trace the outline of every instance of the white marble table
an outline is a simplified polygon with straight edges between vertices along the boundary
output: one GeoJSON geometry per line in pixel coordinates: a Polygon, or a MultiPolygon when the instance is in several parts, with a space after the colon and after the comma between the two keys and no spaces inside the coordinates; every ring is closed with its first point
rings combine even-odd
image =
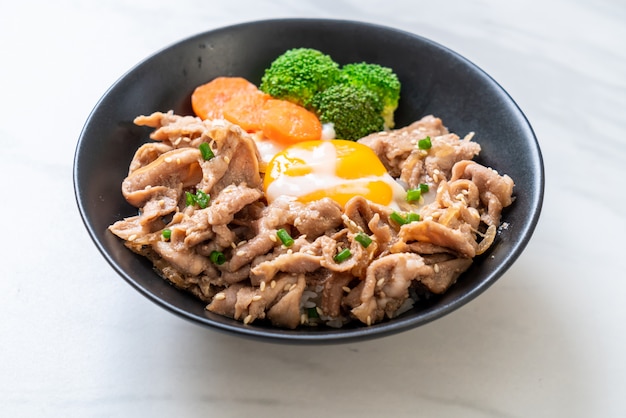
{"type": "Polygon", "coordinates": [[[1,181],[0,358],[0,415],[4,417],[171,416],[510,417],[626,417],[626,197],[622,183],[626,170],[626,8],[623,0],[494,1],[280,1],[58,1],[28,0],[3,4],[0,14],[0,109],[1,181]],[[84,229],[74,201],[71,171],[76,140],[90,111],[107,88],[131,66],[161,48],[198,32],[242,21],[277,17],[332,17],[362,20],[393,26],[426,36],[459,52],[486,70],[513,96],[532,123],[544,152],[547,179],[544,209],[537,230],[525,252],[499,282],[474,301],[446,317],[414,330],[380,340],[320,347],[286,346],[255,342],[198,327],[164,311],[131,288],[103,260],[84,229]]]}

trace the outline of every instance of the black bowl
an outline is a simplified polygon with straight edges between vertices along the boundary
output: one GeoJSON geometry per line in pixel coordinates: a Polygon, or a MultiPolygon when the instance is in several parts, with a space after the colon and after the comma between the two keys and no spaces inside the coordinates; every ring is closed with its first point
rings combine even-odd
{"type": "Polygon", "coordinates": [[[472,300],[494,283],[515,261],[528,243],[540,214],[544,188],[544,174],[541,153],[532,129],[524,115],[508,94],[483,71],[453,51],[415,34],[363,22],[315,19],[282,19],[245,23],[206,32],[184,40],[162,50],[139,64],[119,79],[102,97],[87,120],[78,142],[74,162],[74,184],[77,203],[85,225],[94,242],[107,261],[125,280],[150,299],[170,311],[196,323],[235,334],[275,341],[310,343],[327,343],[379,337],[413,328],[443,316],[472,300]],[[112,222],[137,213],[121,195],[121,185],[135,150],[148,139],[149,130],[134,126],[132,122],[137,115],[173,109],[177,114],[191,114],[190,95],[195,87],[217,76],[242,76],[258,84],[264,70],[272,60],[286,50],[295,47],[316,48],[330,55],[341,64],[364,61],[376,63],[393,68],[402,82],[402,98],[396,114],[397,126],[403,126],[427,114],[439,116],[450,130],[462,136],[473,130],[483,149],[478,161],[510,176],[517,182],[515,203],[503,213],[503,222],[508,223],[488,252],[476,259],[472,266],[446,294],[435,298],[394,319],[367,327],[356,325],[340,329],[322,328],[287,330],[256,324],[246,324],[205,311],[205,304],[161,279],[147,260],[131,252],[107,228],[112,222]]]}

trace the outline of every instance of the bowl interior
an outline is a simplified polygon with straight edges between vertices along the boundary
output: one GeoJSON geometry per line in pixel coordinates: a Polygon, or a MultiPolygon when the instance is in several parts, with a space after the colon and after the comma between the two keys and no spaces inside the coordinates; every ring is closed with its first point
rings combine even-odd
{"type": "Polygon", "coordinates": [[[197,323],[247,336],[279,341],[302,342],[334,342],[376,337],[408,329],[431,321],[463,305],[481,293],[504,273],[524,249],[535,227],[541,208],[544,183],[542,158],[534,133],[522,112],[504,90],[482,70],[449,49],[414,34],[360,22],[308,19],[281,19],[240,24],[203,33],[177,43],[153,55],[126,73],[106,92],[89,117],[80,136],[75,154],[74,179],[76,197],[81,215],[91,237],[105,258],[122,277],[147,297],[167,309],[197,323]],[[439,116],[448,128],[462,136],[473,130],[483,149],[478,161],[512,177],[516,183],[514,204],[502,214],[508,228],[502,230],[492,248],[478,259],[448,292],[392,320],[368,327],[349,327],[340,329],[316,328],[291,331],[252,324],[248,325],[207,312],[202,302],[168,284],[157,275],[148,261],[125,248],[120,240],[107,231],[107,227],[118,219],[136,214],[136,209],[130,206],[121,195],[121,185],[135,150],[148,139],[150,129],[133,126],[132,120],[138,115],[171,110],[179,114],[191,114],[190,95],[195,87],[218,76],[242,76],[258,84],[265,69],[273,59],[286,50],[295,47],[316,48],[330,55],[341,64],[364,61],[378,63],[395,69],[402,84],[402,96],[396,115],[397,127],[403,126],[428,114],[439,116]]]}

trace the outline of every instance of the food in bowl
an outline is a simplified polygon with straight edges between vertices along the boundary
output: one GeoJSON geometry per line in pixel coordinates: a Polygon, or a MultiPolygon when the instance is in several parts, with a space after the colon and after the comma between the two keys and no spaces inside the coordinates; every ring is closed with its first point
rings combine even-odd
{"type": "Polygon", "coordinates": [[[339,327],[354,321],[368,326],[396,316],[411,308],[414,301],[447,291],[474,260],[492,244],[500,225],[501,211],[512,203],[514,180],[472,160],[481,152],[471,133],[462,138],[448,131],[442,120],[430,114],[403,128],[374,132],[355,141],[314,139],[298,140],[262,157],[263,130],[246,129],[223,118],[175,115],[172,111],[136,117],[135,124],[154,128],[150,142],[137,149],[121,191],[128,202],[139,208],[139,214],[116,222],[109,228],[132,250],[150,259],[159,273],[176,286],[190,292],[207,304],[207,310],[248,323],[266,321],[281,329],[323,325],[339,327]]]}

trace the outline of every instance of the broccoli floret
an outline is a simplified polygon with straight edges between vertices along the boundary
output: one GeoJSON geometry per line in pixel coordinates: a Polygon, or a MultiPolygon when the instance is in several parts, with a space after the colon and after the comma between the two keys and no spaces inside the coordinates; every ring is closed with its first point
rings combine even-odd
{"type": "Polygon", "coordinates": [[[356,140],[374,132],[382,131],[384,127],[384,120],[381,114],[383,107],[382,102],[376,94],[365,88],[342,84],[336,84],[315,95],[312,101],[312,106],[322,123],[332,123],[337,139],[356,140]]]}
{"type": "Polygon", "coordinates": [[[315,94],[327,88],[338,81],[340,74],[339,66],[330,56],[312,48],[297,48],[288,50],[273,61],[269,68],[265,70],[259,89],[275,98],[288,100],[311,110],[310,102],[315,94]]]}
{"type": "Polygon", "coordinates": [[[390,129],[395,126],[394,113],[398,106],[400,95],[401,84],[397,76],[392,69],[377,64],[361,62],[344,65],[341,71],[341,82],[358,87],[364,87],[372,91],[379,97],[383,104],[382,115],[385,121],[385,128],[390,129]]]}

